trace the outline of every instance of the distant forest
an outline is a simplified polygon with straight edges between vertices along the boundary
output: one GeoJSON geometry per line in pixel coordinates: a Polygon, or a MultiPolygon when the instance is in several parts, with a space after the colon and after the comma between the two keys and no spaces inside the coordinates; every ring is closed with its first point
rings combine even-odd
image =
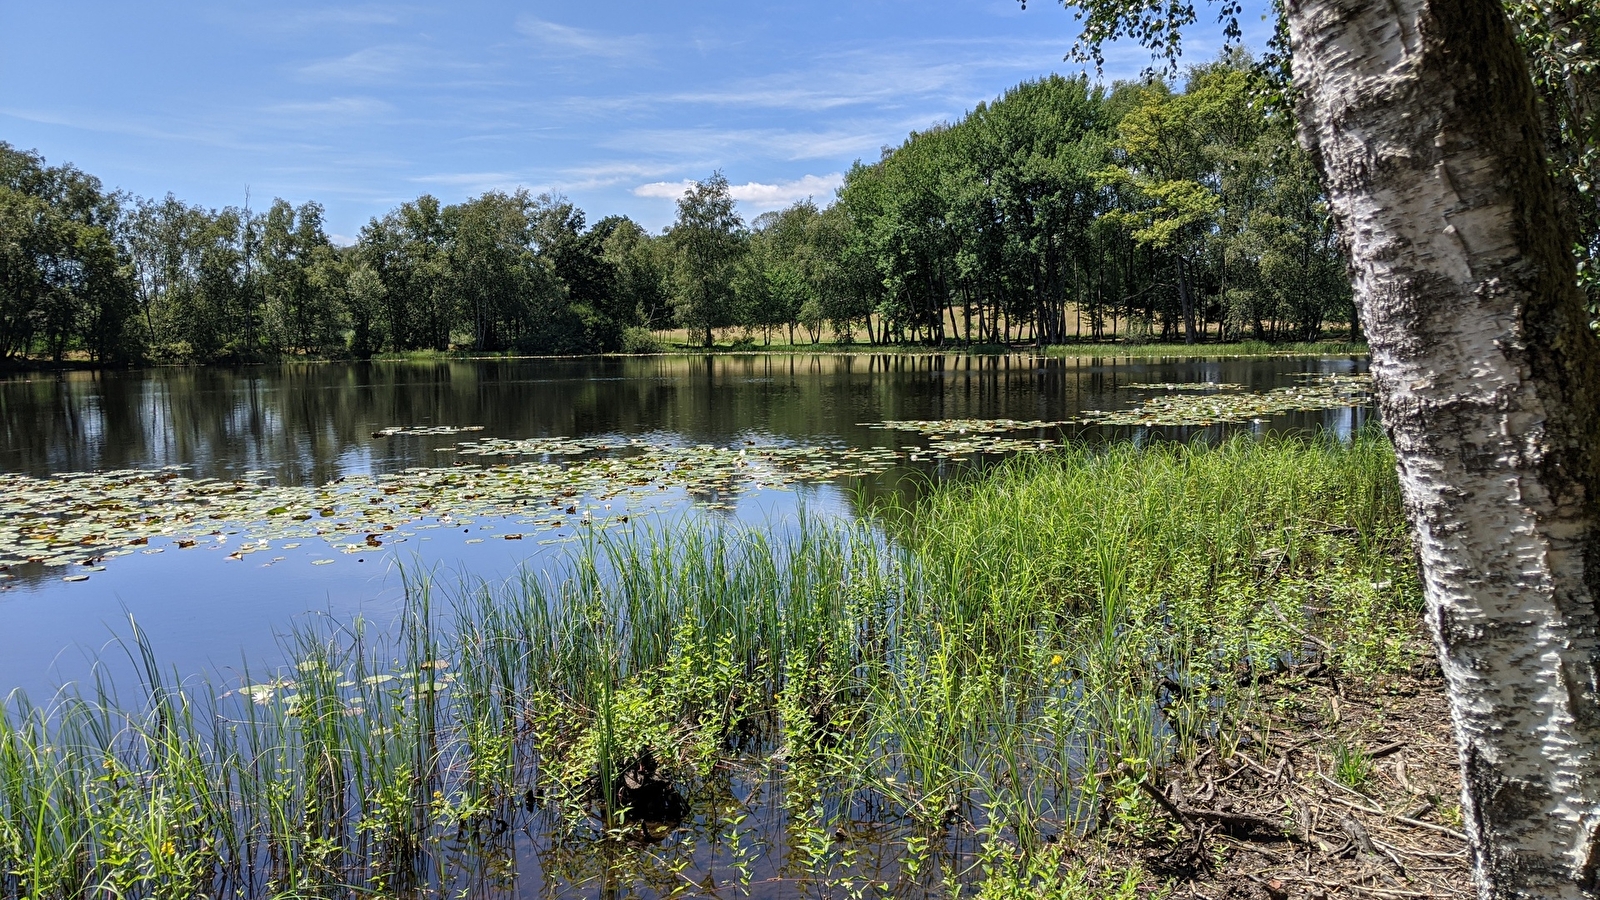
{"type": "Polygon", "coordinates": [[[748,343],[838,341],[938,345],[1072,342],[1110,338],[1174,341],[1313,340],[1328,326],[1354,329],[1350,286],[1315,174],[1267,83],[1246,58],[1235,57],[1191,70],[1180,92],[1159,81],[1106,87],[1061,77],[1025,82],[955,122],[915,133],[871,163],[857,162],[827,207],[806,201],[743,222],[720,172],[693,186],[679,201],[676,222],[657,236],[619,215],[594,220],[561,196],[491,192],[452,206],[425,195],[369,222],[350,247],[331,243],[319,204],[275,201],[264,210],[203,208],[109,192],[91,175],[0,143],[0,359],[85,357],[97,361],[217,361],[452,350],[576,353],[658,350],[660,330],[680,328],[708,346],[719,331],[748,343]]]}

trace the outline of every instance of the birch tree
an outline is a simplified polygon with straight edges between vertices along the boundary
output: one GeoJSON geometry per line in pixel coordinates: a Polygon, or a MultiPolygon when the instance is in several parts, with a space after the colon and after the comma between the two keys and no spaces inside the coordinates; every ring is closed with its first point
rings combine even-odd
{"type": "Polygon", "coordinates": [[[745,250],[745,227],[736,210],[726,178],[718,171],[705,181],[695,183],[678,201],[678,217],[665,238],[676,256],[672,272],[673,300],[680,324],[692,331],[701,331],[706,348],[714,345],[713,329],[732,324],[733,280],[736,262],[745,250]]]}
{"type": "MultiPolygon", "coordinates": [[[[1421,558],[1429,621],[1446,680],[1463,778],[1463,808],[1480,894],[1486,898],[1579,898],[1600,892],[1600,374],[1600,340],[1590,328],[1573,254],[1573,222],[1558,213],[1557,188],[1545,153],[1532,80],[1500,0],[1284,0],[1300,138],[1318,162],[1350,263],[1384,418],[1397,449],[1399,472],[1421,558]]],[[[1171,56],[1195,9],[1084,0],[1085,47],[1128,34],[1171,56]]],[[[1225,3],[1224,22],[1239,10],[1225,3]]]]}

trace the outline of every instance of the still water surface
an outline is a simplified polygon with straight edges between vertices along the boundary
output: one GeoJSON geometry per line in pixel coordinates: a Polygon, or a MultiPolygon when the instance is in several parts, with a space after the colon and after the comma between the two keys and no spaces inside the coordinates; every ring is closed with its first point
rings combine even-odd
{"type": "MultiPolygon", "coordinates": [[[[262,472],[277,484],[316,487],[343,478],[478,462],[448,452],[464,439],[619,438],[663,446],[737,447],[796,444],[901,449],[927,444],[921,434],[867,427],[882,420],[1071,420],[1090,410],[1132,408],[1151,396],[1148,383],[1231,383],[1259,393],[1293,384],[1296,374],[1365,372],[1365,358],[1084,360],[1007,356],[861,354],[857,355],[666,357],[327,364],[19,375],[0,380],[0,472],[42,477],[63,473],[180,467],[185,476],[228,480],[262,472]],[[474,427],[471,433],[384,436],[383,428],[474,427]]],[[[183,549],[157,536],[140,552],[108,560],[85,581],[63,582],[63,568],[15,565],[0,582],[0,695],[18,687],[36,695],[86,674],[92,657],[120,658],[113,640],[134,616],[162,658],[184,674],[274,661],[280,635],[306,616],[392,620],[402,595],[401,572],[431,571],[440,582],[456,583],[467,574],[492,581],[553,567],[567,548],[559,543],[483,540],[509,523],[481,516],[407,534],[408,538],[313,566],[329,549],[315,541],[233,559],[229,552],[254,535],[219,524],[219,539],[183,549]]],[[[906,462],[870,476],[844,474],[784,487],[748,485],[714,495],[682,490],[661,493],[662,516],[705,515],[765,527],[791,520],[797,510],[847,515],[882,491],[921,491],[931,479],[904,477],[916,469],[939,480],[993,459],[977,453],[906,462]]],[[[1372,415],[1361,406],[1272,416],[1238,426],[1064,426],[1029,434],[1054,439],[1218,439],[1233,431],[1331,430],[1345,435],[1372,415]]]]}

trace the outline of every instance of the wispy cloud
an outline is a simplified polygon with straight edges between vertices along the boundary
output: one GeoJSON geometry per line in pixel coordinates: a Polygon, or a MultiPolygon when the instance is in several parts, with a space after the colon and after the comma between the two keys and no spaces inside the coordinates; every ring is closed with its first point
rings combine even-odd
{"type": "Polygon", "coordinates": [[[431,185],[446,189],[451,193],[476,195],[491,191],[513,192],[525,188],[535,192],[546,189],[544,185],[535,184],[542,179],[529,173],[501,171],[484,171],[480,172],[450,172],[429,174],[410,177],[409,181],[422,185],[431,185]]]}
{"type": "Polygon", "coordinates": [[[265,112],[307,117],[322,116],[355,117],[368,117],[393,111],[395,107],[391,103],[371,97],[361,96],[335,97],[318,101],[297,101],[277,103],[265,108],[265,112]]]}
{"type": "MultiPolygon", "coordinates": [[[[860,129],[817,131],[788,130],[779,128],[755,129],[672,128],[626,130],[605,138],[600,145],[615,151],[649,154],[677,161],[679,170],[692,166],[717,166],[736,159],[757,157],[796,161],[816,159],[836,159],[875,154],[887,136],[903,132],[896,121],[886,130],[883,123],[861,123],[860,129]]],[[[931,123],[918,116],[907,128],[924,127],[931,123]]]]}
{"type": "Polygon", "coordinates": [[[519,32],[540,44],[548,51],[562,54],[601,57],[612,59],[638,59],[647,55],[650,48],[650,39],[641,35],[614,35],[578,28],[525,15],[517,18],[516,27],[519,32]]]}
{"type": "Polygon", "coordinates": [[[801,67],[696,89],[661,94],[661,101],[719,106],[824,111],[855,105],[900,105],[930,96],[970,95],[977,84],[992,85],[997,73],[1032,72],[1054,68],[1060,59],[1062,46],[1058,41],[976,38],[932,41],[877,43],[838,49],[811,57],[801,67]]]}
{"type": "Polygon", "coordinates": [[[525,188],[536,193],[545,191],[562,192],[600,189],[682,170],[683,166],[620,161],[551,170],[445,172],[413,176],[407,180],[420,185],[432,185],[455,192],[476,193],[493,190],[512,191],[525,188]]]}
{"type": "Polygon", "coordinates": [[[682,168],[675,165],[643,163],[635,160],[564,168],[553,181],[553,186],[562,191],[584,191],[604,188],[636,181],[641,178],[659,177],[682,168]]]}
{"type": "Polygon", "coordinates": [[[114,115],[102,112],[83,112],[59,109],[43,110],[20,108],[0,108],[0,116],[8,116],[25,121],[97,133],[127,136],[167,144],[196,144],[239,151],[286,153],[308,152],[320,149],[322,145],[308,141],[278,140],[252,133],[248,140],[240,135],[246,133],[236,123],[204,119],[190,120],[174,116],[165,118],[114,115]],[[159,125],[149,124],[154,119],[159,125]]]}
{"type": "Polygon", "coordinates": [[[369,5],[334,7],[303,11],[287,16],[275,16],[268,19],[285,28],[325,27],[331,25],[353,25],[360,26],[397,24],[400,20],[396,7],[385,7],[369,5]]]}
{"type": "Polygon", "coordinates": [[[415,48],[392,44],[364,48],[341,57],[321,60],[303,65],[299,69],[300,75],[315,79],[348,82],[366,82],[386,80],[405,71],[417,55],[415,48]]]}
{"type": "MultiPolygon", "coordinates": [[[[843,173],[831,173],[823,176],[806,175],[796,180],[771,184],[752,182],[730,186],[729,192],[733,199],[758,212],[781,208],[808,198],[825,201],[843,184],[843,173]]],[[[695,185],[693,180],[685,179],[680,181],[647,183],[634,188],[633,193],[640,197],[676,200],[695,185]]]]}

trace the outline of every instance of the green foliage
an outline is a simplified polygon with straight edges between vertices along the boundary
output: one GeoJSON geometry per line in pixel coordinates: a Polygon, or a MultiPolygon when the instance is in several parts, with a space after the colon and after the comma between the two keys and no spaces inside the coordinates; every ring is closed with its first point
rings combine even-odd
{"type": "MultiPolygon", "coordinates": [[[[1284,440],[1089,449],[1019,460],[937,489],[910,509],[883,507],[876,522],[790,522],[777,538],[700,523],[593,538],[563,567],[508,585],[465,588],[447,611],[436,610],[429,585],[412,583],[398,633],[386,640],[360,625],[297,634],[285,651],[294,664],[219,695],[197,682],[169,688],[135,634],[148,688],[140,705],[65,693],[47,710],[14,699],[0,715],[0,896],[50,900],[99,884],[106,895],[184,897],[227,877],[245,894],[338,895],[337,884],[396,894],[420,865],[448,871],[464,853],[494,856],[502,826],[535,828],[551,854],[622,854],[649,824],[637,787],[653,781],[675,792],[729,842],[731,869],[750,873],[740,805],[716,800],[731,769],[773,781],[784,835],[764,836],[804,878],[860,887],[859,848],[835,838],[861,803],[904,825],[903,874],[923,885],[967,883],[985,896],[1131,896],[1150,887],[1143,872],[1094,872],[1072,861],[1070,837],[1102,817],[1123,834],[1158,836],[1172,827],[1137,788],[1138,780],[1207,741],[1224,753],[1255,709],[1254,677],[1304,653],[1307,632],[1331,646],[1326,662],[1348,673],[1406,665],[1400,642],[1415,628],[1421,604],[1389,447],[1365,432],[1349,444],[1284,440]],[[977,827],[977,870],[951,867],[927,841],[956,815],[977,827]]],[[[1364,756],[1349,750],[1339,776],[1354,784],[1364,756]]]]}
{"type": "Polygon", "coordinates": [[[631,326],[622,331],[620,348],[623,353],[638,354],[660,353],[665,351],[666,347],[664,342],[653,333],[650,329],[638,326],[631,326]]]}
{"type": "Polygon", "coordinates": [[[990,844],[985,847],[984,873],[977,894],[978,900],[1139,900],[1169,896],[1168,890],[1152,892],[1140,889],[1147,877],[1145,873],[1136,868],[1120,872],[1092,872],[1086,864],[1072,859],[1072,851],[1064,844],[1051,845],[1036,853],[1019,853],[990,844]]]}
{"type": "Polygon", "coordinates": [[[22,356],[39,347],[58,361],[69,350],[81,348],[96,360],[114,360],[136,353],[137,335],[131,327],[134,303],[123,269],[126,261],[114,242],[120,213],[116,197],[105,193],[98,180],[70,166],[47,167],[37,154],[24,153],[0,141],[0,361],[22,356]]]}
{"type": "Polygon", "coordinates": [[[1539,101],[1546,148],[1558,188],[1558,198],[1573,227],[1580,283],[1588,294],[1593,327],[1600,331],[1600,9],[1585,0],[1507,0],[1504,6],[1526,58],[1539,101]]]}
{"type": "Polygon", "coordinates": [[[339,342],[342,330],[341,314],[344,273],[322,226],[322,207],[310,202],[296,209],[280,199],[269,208],[261,228],[260,264],[261,312],[267,344],[292,353],[319,353],[339,342]]]}
{"type": "MultiPolygon", "coordinates": [[[[1537,97],[1547,153],[1556,182],[1560,210],[1574,243],[1579,285],[1588,293],[1593,328],[1600,329],[1600,8],[1586,0],[1505,0],[1502,6],[1522,49],[1537,97]]],[[[1140,0],[1060,0],[1083,25],[1069,56],[1103,68],[1105,44],[1127,37],[1151,52],[1152,61],[1147,77],[1177,74],[1184,30],[1199,22],[1202,10],[1214,11],[1226,37],[1224,53],[1238,50],[1242,33],[1238,23],[1243,6],[1236,0],[1170,0],[1140,0]]],[[[1276,3],[1271,7],[1275,24],[1266,61],[1254,69],[1261,81],[1254,94],[1280,114],[1285,113],[1290,92],[1287,26],[1276,3]]],[[[1331,273],[1318,273],[1317,282],[1328,281],[1331,273]]]]}
{"type": "Polygon", "coordinates": [[[720,329],[739,328],[748,348],[773,339],[935,343],[1004,348],[1020,338],[1045,346],[1082,338],[1311,340],[1329,322],[1351,319],[1348,289],[1315,176],[1257,68],[1240,55],[1193,69],[1181,94],[1158,82],[1105,88],[1056,76],[1016,86],[955,122],[913,134],[874,163],[854,165],[831,205],[807,200],[743,223],[721,172],[687,190],[668,233],[655,237],[622,216],[587,225],[585,213],[560,196],[491,192],[450,206],[427,194],[369,222],[351,247],[335,247],[323,229],[321,206],[275,200],[265,212],[107,197],[92,178],[5,147],[0,192],[0,357],[82,354],[94,359],[233,360],[279,356],[435,352],[585,353],[620,349],[625,329],[682,327],[709,347],[720,329]]]}
{"type": "Polygon", "coordinates": [[[1353,308],[1315,173],[1297,147],[1287,117],[1263,99],[1269,87],[1246,57],[1235,55],[1193,70],[1182,94],[1159,82],[1091,90],[1086,81],[1054,78],[1022,85],[956,123],[916,134],[876,164],[852,168],[837,205],[847,213],[884,286],[875,307],[885,335],[1004,345],[1020,333],[1047,344],[1119,330],[1195,341],[1212,322],[1220,339],[1314,339],[1328,321],[1350,321],[1353,308]]]}
{"type": "Polygon", "coordinates": [[[727,180],[719,171],[706,180],[693,184],[677,202],[678,216],[664,238],[672,253],[671,296],[677,323],[693,332],[702,333],[706,348],[714,344],[713,329],[735,324],[734,285],[738,264],[746,250],[746,235],[743,221],[736,211],[727,180]]]}
{"type": "Polygon", "coordinates": [[[1360,790],[1365,788],[1372,780],[1374,774],[1372,760],[1363,747],[1345,742],[1338,742],[1333,749],[1334,776],[1339,782],[1353,789],[1360,790]]]}

